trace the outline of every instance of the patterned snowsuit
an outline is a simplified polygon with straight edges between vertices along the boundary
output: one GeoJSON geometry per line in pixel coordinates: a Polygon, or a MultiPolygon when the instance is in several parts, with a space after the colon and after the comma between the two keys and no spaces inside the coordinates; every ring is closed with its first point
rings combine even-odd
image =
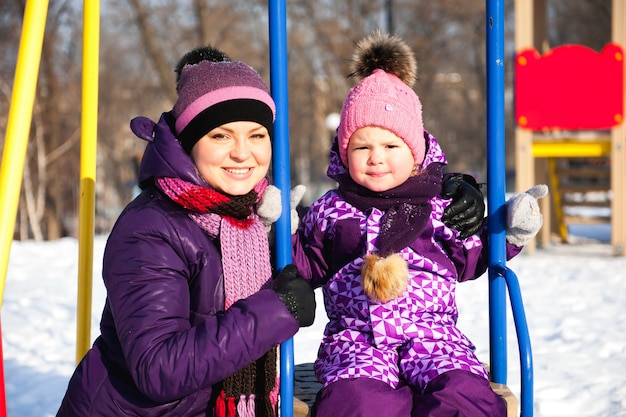
{"type": "MultiPolygon", "coordinates": [[[[376,251],[376,243],[380,230],[380,220],[384,212],[376,208],[363,212],[343,200],[337,190],[330,190],[310,207],[294,239],[294,261],[300,272],[317,286],[322,286],[328,321],[315,365],[316,375],[325,387],[336,381],[363,377],[382,381],[394,389],[407,382],[418,391],[423,391],[429,382],[442,373],[454,370],[464,370],[488,379],[486,371],[474,353],[475,347],[456,326],[458,314],[455,296],[456,282],[478,278],[486,271],[485,229],[482,236],[472,236],[464,240],[458,239],[458,232],[442,224],[441,217],[449,201],[436,197],[430,200],[432,209],[429,222],[422,234],[399,253],[409,265],[409,287],[401,296],[385,303],[372,302],[364,293],[360,276],[364,255],[376,251]]],[[[447,163],[445,156],[433,135],[424,132],[429,147],[423,166],[432,162],[447,163]]],[[[330,177],[344,169],[337,155],[331,153],[330,177]]],[[[516,255],[522,249],[507,244],[507,258],[516,255]]]]}

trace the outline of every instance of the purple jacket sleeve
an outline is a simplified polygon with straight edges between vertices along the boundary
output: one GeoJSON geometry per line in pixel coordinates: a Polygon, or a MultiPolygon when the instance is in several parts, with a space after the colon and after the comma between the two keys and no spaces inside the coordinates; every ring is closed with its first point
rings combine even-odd
{"type": "Polygon", "coordinates": [[[107,302],[112,314],[124,361],[137,388],[154,401],[165,402],[181,398],[193,392],[207,388],[259,358],[273,347],[294,335],[298,329],[298,324],[272,290],[263,290],[232,305],[227,311],[223,311],[223,285],[219,252],[212,241],[183,213],[163,213],[147,210],[140,210],[125,216],[112,232],[104,257],[104,278],[107,289],[107,302]]]}
{"type": "Polygon", "coordinates": [[[327,242],[325,238],[324,231],[320,230],[319,223],[316,218],[317,214],[317,207],[318,203],[314,203],[303,218],[297,231],[292,237],[292,262],[297,268],[302,277],[310,281],[315,288],[323,286],[327,280],[327,275],[329,271],[329,247],[325,246],[327,242]]]}
{"type": "MultiPolygon", "coordinates": [[[[458,281],[465,281],[475,279],[485,273],[488,267],[488,240],[487,221],[485,221],[479,235],[481,244],[477,247],[467,243],[476,238],[470,237],[464,240],[461,244],[453,245],[449,250],[449,257],[455,265],[458,273],[458,281]]],[[[519,254],[523,248],[511,244],[506,242],[506,259],[509,260],[519,254]]]]}

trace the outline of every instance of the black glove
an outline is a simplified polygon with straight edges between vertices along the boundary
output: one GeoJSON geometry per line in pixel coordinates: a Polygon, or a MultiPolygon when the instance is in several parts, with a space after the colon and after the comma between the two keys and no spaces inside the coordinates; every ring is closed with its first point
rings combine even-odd
{"type": "Polygon", "coordinates": [[[484,219],[485,206],[484,197],[477,184],[474,178],[469,175],[463,174],[454,174],[445,180],[442,186],[442,198],[453,199],[450,204],[444,211],[442,220],[448,227],[456,229],[460,232],[460,238],[464,239],[478,232],[482,226],[484,219]]]}
{"type": "Polygon", "coordinates": [[[310,283],[298,275],[296,267],[292,264],[288,264],[284,268],[273,281],[271,287],[276,293],[281,301],[283,302],[289,311],[299,323],[300,327],[307,327],[312,325],[315,317],[316,303],[315,294],[310,283]]]}

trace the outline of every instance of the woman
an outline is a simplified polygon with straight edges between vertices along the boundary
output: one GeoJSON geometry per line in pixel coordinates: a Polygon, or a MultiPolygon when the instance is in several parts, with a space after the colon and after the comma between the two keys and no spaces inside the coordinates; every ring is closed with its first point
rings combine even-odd
{"type": "Polygon", "coordinates": [[[313,324],[315,301],[313,289],[288,266],[270,286],[272,273],[266,230],[254,210],[267,185],[266,177],[271,159],[271,133],[276,107],[260,76],[243,62],[232,62],[220,51],[207,47],[189,52],[177,65],[177,87],[179,96],[172,111],[164,113],[157,124],[146,118],[135,118],[130,125],[136,135],[148,141],[139,172],[142,193],[126,207],[110,234],[104,253],[103,276],[108,294],[101,321],[101,333],[72,376],[57,416],[228,416],[241,415],[274,416],[277,401],[276,346],[294,335],[299,327],[313,324]]]}

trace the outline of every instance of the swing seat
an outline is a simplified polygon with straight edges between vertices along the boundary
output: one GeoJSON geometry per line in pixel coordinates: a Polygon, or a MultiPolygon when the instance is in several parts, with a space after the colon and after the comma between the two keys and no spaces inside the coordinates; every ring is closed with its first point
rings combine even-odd
{"type": "Polygon", "coordinates": [[[517,399],[507,385],[491,382],[491,387],[496,394],[497,394],[505,401],[507,413],[507,417],[514,417],[518,416],[518,403],[517,399]]]}
{"type": "MultiPolygon", "coordinates": [[[[294,417],[310,417],[310,410],[322,385],[315,376],[312,363],[295,364],[294,379],[294,417]]],[[[507,410],[507,417],[516,417],[518,412],[518,403],[515,396],[507,385],[491,382],[492,389],[505,401],[507,410]]]]}
{"type": "Polygon", "coordinates": [[[317,379],[314,373],[314,363],[304,363],[295,365],[294,372],[294,417],[305,417],[310,416],[310,410],[315,400],[317,393],[322,389],[322,384],[317,379]],[[296,413],[296,401],[298,401],[300,407],[303,410],[300,414],[296,413]]]}

